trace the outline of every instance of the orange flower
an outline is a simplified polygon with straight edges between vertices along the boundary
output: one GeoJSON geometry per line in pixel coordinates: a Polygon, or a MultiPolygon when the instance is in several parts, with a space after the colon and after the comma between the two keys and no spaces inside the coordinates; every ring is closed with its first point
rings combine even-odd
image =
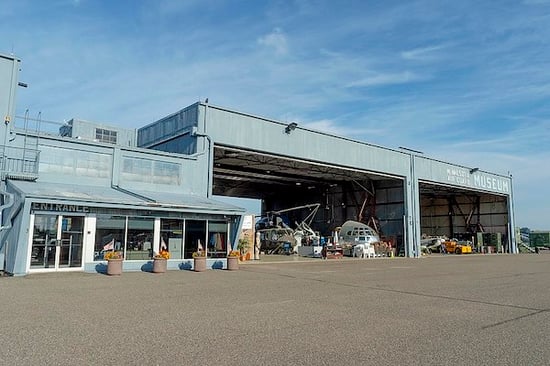
{"type": "Polygon", "coordinates": [[[105,260],[118,259],[122,259],[122,254],[119,252],[113,251],[109,251],[104,254],[104,258],[105,260]]]}
{"type": "Polygon", "coordinates": [[[192,258],[199,257],[204,257],[206,256],[206,252],[204,251],[195,251],[197,252],[193,252],[192,256],[194,257],[192,258]]]}
{"type": "Polygon", "coordinates": [[[169,259],[170,257],[170,253],[166,250],[161,250],[161,251],[156,254],[155,254],[154,258],[159,259],[169,259]]]}

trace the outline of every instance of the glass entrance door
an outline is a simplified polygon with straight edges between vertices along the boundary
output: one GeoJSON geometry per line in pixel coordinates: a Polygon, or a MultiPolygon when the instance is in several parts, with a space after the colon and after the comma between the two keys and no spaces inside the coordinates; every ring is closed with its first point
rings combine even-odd
{"type": "Polygon", "coordinates": [[[58,215],[35,215],[34,222],[32,247],[30,268],[55,268],[56,245],[57,243],[58,219],[58,215]]]}
{"type": "Polygon", "coordinates": [[[59,253],[58,268],[82,267],[82,252],[84,220],[84,216],[61,216],[61,231],[60,240],[58,248],[59,253]]]}
{"type": "Polygon", "coordinates": [[[84,216],[69,216],[40,214],[36,214],[34,218],[33,237],[31,252],[30,269],[45,269],[58,270],[63,268],[82,267],[82,252],[83,240],[84,216]]]}

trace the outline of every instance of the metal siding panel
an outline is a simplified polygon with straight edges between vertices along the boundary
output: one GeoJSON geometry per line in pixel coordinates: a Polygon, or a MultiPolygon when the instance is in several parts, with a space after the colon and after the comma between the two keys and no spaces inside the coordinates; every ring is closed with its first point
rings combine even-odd
{"type": "Polygon", "coordinates": [[[137,140],[138,146],[143,146],[152,144],[163,140],[172,136],[175,136],[182,131],[190,127],[197,125],[198,117],[198,105],[195,104],[179,111],[173,114],[163,118],[147,126],[138,129],[137,134],[137,140]]]}
{"type": "Polygon", "coordinates": [[[470,174],[470,168],[443,162],[419,156],[415,156],[415,166],[417,178],[420,180],[434,182],[446,185],[483,191],[487,191],[499,194],[509,195],[511,191],[511,186],[512,182],[510,178],[505,176],[486,172],[476,171],[470,174]]]}
{"type": "Polygon", "coordinates": [[[207,113],[207,119],[206,124],[208,133],[217,144],[240,147],[247,149],[254,150],[331,164],[402,176],[409,175],[409,155],[396,151],[360,142],[315,131],[298,128],[287,134],[285,130],[286,124],[228,111],[219,108],[209,107],[207,113]]]}

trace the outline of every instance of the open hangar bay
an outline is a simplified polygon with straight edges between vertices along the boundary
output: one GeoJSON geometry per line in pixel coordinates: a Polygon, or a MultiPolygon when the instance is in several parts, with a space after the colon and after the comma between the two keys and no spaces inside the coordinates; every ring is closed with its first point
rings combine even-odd
{"type": "Polygon", "coordinates": [[[261,199],[263,214],[304,206],[304,208],[287,212],[290,223],[298,222],[308,215],[313,203],[320,206],[311,223],[312,229],[327,237],[347,220],[354,220],[370,225],[385,239],[394,243],[397,254],[413,257],[421,256],[421,238],[438,236],[475,241],[482,240],[480,234],[498,236],[498,251],[517,253],[514,227],[512,177],[440,161],[405,148],[393,149],[309,129],[294,123],[285,123],[236,111],[206,103],[198,102],[139,130],[141,146],[173,152],[204,151],[209,153],[209,192],[214,195],[261,199]]]}
{"type": "MultiPolygon", "coordinates": [[[[214,149],[213,174],[213,195],[261,199],[263,212],[275,211],[317,203],[321,206],[310,225],[326,237],[348,219],[366,223],[375,229],[383,239],[394,241],[398,254],[416,256],[416,247],[403,245],[407,239],[406,178],[344,165],[302,160],[287,156],[216,145],[214,149]]],[[[503,247],[500,251],[513,252],[510,235],[509,201],[506,195],[427,181],[418,181],[418,203],[421,237],[438,236],[476,241],[476,233],[499,233],[503,247]]],[[[308,214],[308,207],[288,213],[291,222],[298,222],[308,214]]]]}

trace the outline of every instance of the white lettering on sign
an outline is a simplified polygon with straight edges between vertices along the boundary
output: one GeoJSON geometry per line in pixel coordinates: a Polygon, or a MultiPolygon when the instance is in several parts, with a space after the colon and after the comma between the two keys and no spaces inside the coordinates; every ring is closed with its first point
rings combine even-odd
{"type": "Polygon", "coordinates": [[[474,186],[481,188],[496,190],[502,192],[509,192],[509,183],[501,179],[496,178],[479,174],[475,174],[473,178],[474,186]]]}
{"type": "Polygon", "coordinates": [[[462,169],[454,169],[456,168],[449,169],[448,167],[447,172],[447,180],[450,182],[461,185],[471,186],[470,176],[469,171],[462,169]]]}
{"type": "Polygon", "coordinates": [[[486,175],[480,173],[470,174],[469,170],[456,168],[447,168],[447,181],[454,184],[486,189],[506,193],[510,193],[510,185],[507,180],[486,175]]]}
{"type": "Polygon", "coordinates": [[[75,205],[66,204],[50,203],[41,203],[33,202],[31,206],[31,210],[36,211],[48,211],[65,212],[86,213],[90,212],[89,206],[75,205]]]}

